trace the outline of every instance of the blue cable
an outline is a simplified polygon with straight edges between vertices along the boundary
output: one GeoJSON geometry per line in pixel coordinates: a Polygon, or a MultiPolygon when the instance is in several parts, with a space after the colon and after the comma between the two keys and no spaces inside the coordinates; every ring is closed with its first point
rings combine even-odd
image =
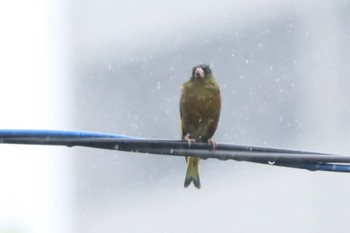
{"type": "Polygon", "coordinates": [[[125,138],[127,139],[132,138],[137,139],[137,137],[133,137],[125,135],[110,134],[94,132],[84,131],[61,130],[41,130],[21,129],[1,129],[0,132],[0,138],[9,137],[42,137],[63,138],[125,138]]]}
{"type": "Polygon", "coordinates": [[[0,143],[17,144],[49,145],[74,146],[80,146],[104,149],[165,155],[180,156],[187,156],[189,155],[205,159],[210,158],[214,158],[222,160],[226,160],[230,159],[238,161],[243,161],[294,168],[305,169],[312,171],[317,171],[350,172],[350,156],[313,152],[284,149],[218,143],[214,151],[205,143],[195,143],[190,146],[186,142],[179,140],[144,139],[125,135],[111,134],[81,131],[41,130],[8,129],[0,130],[0,143]]]}

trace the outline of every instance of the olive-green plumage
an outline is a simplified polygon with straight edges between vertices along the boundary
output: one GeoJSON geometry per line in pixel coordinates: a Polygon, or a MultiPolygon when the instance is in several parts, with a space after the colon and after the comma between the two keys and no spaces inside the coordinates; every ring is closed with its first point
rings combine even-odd
{"type": "MultiPolygon", "coordinates": [[[[211,69],[208,65],[203,64],[194,67],[193,69],[191,78],[183,84],[181,92],[180,103],[181,126],[182,132],[182,139],[186,140],[190,140],[194,139],[197,142],[212,142],[211,139],[215,132],[219,121],[221,105],[221,99],[219,87],[214,79],[211,69]]],[[[200,188],[200,183],[198,169],[199,158],[188,156],[190,157],[186,157],[187,165],[187,171],[184,186],[188,187],[192,181],[195,187],[200,188]]]]}

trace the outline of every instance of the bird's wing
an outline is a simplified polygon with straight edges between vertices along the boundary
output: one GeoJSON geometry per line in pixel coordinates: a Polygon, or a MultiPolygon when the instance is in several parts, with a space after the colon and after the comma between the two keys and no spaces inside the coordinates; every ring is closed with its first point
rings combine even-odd
{"type": "Polygon", "coordinates": [[[183,122],[182,118],[183,120],[182,106],[184,95],[184,86],[182,86],[181,92],[179,105],[180,113],[180,124],[181,130],[182,140],[185,137],[184,132],[183,122]]]}

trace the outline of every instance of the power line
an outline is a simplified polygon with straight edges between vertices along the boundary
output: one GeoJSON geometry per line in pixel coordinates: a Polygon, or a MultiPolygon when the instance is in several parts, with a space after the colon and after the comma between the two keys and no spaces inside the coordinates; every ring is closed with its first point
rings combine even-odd
{"type": "Polygon", "coordinates": [[[0,143],[13,144],[50,145],[55,146],[66,146],[70,147],[77,146],[132,152],[145,153],[172,156],[188,156],[199,157],[203,159],[213,158],[223,160],[231,160],[251,162],[275,166],[305,169],[312,171],[322,170],[322,171],[345,172],[350,172],[350,156],[306,151],[243,145],[239,145],[223,143],[217,143],[215,150],[205,143],[194,143],[190,145],[184,141],[178,140],[148,139],[133,137],[125,135],[108,134],[95,132],[73,131],[41,130],[13,130],[0,130],[0,143]]]}

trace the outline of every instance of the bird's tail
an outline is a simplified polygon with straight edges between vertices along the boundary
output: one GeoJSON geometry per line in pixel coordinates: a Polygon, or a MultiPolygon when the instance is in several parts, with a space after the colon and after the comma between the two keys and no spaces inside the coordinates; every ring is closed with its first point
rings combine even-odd
{"type": "Polygon", "coordinates": [[[187,171],[184,184],[184,188],[185,186],[187,188],[193,181],[194,186],[199,189],[201,187],[200,183],[199,174],[198,166],[199,168],[199,162],[200,158],[194,157],[188,157],[186,158],[187,164],[187,171]]]}

